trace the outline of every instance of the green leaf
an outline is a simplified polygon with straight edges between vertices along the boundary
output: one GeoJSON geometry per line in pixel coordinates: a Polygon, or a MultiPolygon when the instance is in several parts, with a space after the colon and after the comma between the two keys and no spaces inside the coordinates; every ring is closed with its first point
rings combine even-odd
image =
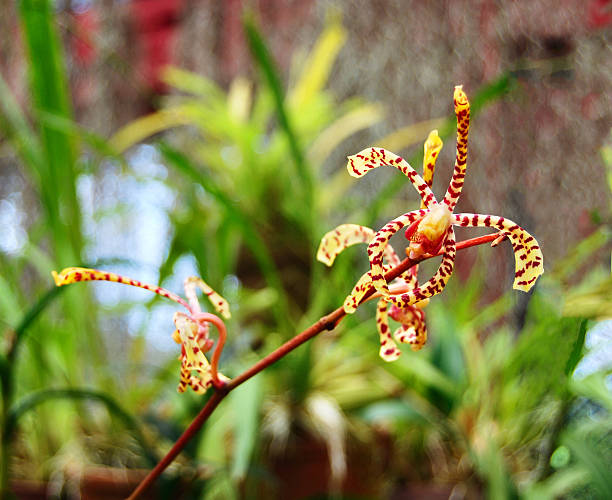
{"type": "MultiPolygon", "coordinates": [[[[284,102],[284,96],[279,75],[271,55],[252,17],[246,16],[243,24],[249,48],[266,81],[273,96],[278,120],[281,128],[284,132],[288,141],[291,154],[293,158],[298,177],[302,184],[303,199],[306,206],[312,206],[313,194],[313,181],[311,173],[305,159],[296,134],[290,121],[284,102]]],[[[314,221],[308,219],[306,226],[312,230],[314,221]]]]}
{"type": "Polygon", "coordinates": [[[400,400],[387,400],[374,403],[363,409],[360,413],[361,418],[368,422],[375,423],[382,420],[393,420],[397,419],[410,422],[413,421],[425,422],[422,416],[411,404],[406,401],[400,400]]]}
{"type": "Polygon", "coordinates": [[[569,378],[574,371],[577,365],[581,359],[584,345],[587,328],[587,321],[585,318],[580,324],[578,336],[575,340],[574,345],[569,357],[565,369],[565,373],[569,378]]]}
{"type": "Polygon", "coordinates": [[[112,150],[121,153],[133,146],[158,133],[177,126],[191,124],[193,121],[193,117],[188,111],[188,106],[175,106],[155,112],[134,120],[125,125],[112,136],[109,140],[109,145],[112,150]]]}
{"type": "Polygon", "coordinates": [[[19,5],[19,12],[29,64],[30,87],[33,105],[33,115],[39,127],[40,139],[43,156],[41,166],[41,192],[51,231],[53,232],[57,259],[60,265],[67,265],[79,258],[82,243],[80,231],[80,212],[75,189],[75,174],[76,151],[74,140],[72,136],[45,124],[41,117],[48,114],[71,119],[70,102],[63,60],[59,40],[55,28],[54,15],[49,0],[20,0],[19,5]]]}
{"type": "Polygon", "coordinates": [[[289,313],[283,286],[275,264],[264,242],[254,228],[249,216],[243,213],[239,206],[232,201],[214,182],[210,176],[206,176],[197,169],[186,156],[162,142],[159,146],[164,158],[174,167],[202,186],[228,213],[232,218],[235,224],[241,229],[245,243],[253,254],[269,286],[278,291],[278,303],[274,310],[280,324],[289,330],[289,313]]]}
{"type": "Polygon", "coordinates": [[[23,112],[19,107],[7,84],[0,74],[0,129],[12,143],[23,164],[28,168],[28,173],[33,180],[39,193],[42,188],[41,172],[40,171],[42,160],[41,146],[38,138],[27,122],[23,112]]]}
{"type": "Polygon", "coordinates": [[[260,414],[263,397],[264,376],[258,376],[253,378],[242,386],[236,389],[231,396],[231,402],[234,408],[235,413],[234,426],[234,452],[231,473],[234,480],[242,481],[245,478],[257,440],[259,436],[259,426],[260,414]]]}
{"type": "Polygon", "coordinates": [[[602,499],[608,499],[612,498],[612,476],[610,473],[610,464],[603,460],[602,457],[593,450],[584,436],[576,434],[571,434],[564,437],[563,443],[570,448],[572,455],[578,463],[585,467],[590,476],[592,485],[598,493],[598,497],[602,499]]]}
{"type": "Polygon", "coordinates": [[[346,31],[341,24],[338,17],[334,17],[328,23],[323,32],[318,39],[311,53],[303,66],[302,72],[296,84],[288,96],[288,102],[290,106],[297,108],[309,103],[313,97],[317,96],[323,89],[329,77],[331,70],[339,52],[344,44],[347,37],[346,31]]]}
{"type": "Polygon", "coordinates": [[[19,313],[20,307],[17,299],[13,292],[11,284],[2,276],[0,274],[0,314],[2,317],[2,321],[12,327],[16,326],[19,319],[19,313]]]}
{"type": "Polygon", "coordinates": [[[150,465],[154,465],[158,462],[158,458],[153,450],[149,447],[135,418],[120,406],[111,396],[104,392],[87,389],[69,388],[71,389],[45,389],[28,395],[23,398],[8,411],[5,427],[3,430],[3,436],[5,439],[14,434],[19,419],[25,414],[45,402],[58,399],[79,400],[85,399],[98,401],[104,404],[110,412],[116,416],[126,427],[132,431],[134,437],[141,447],[145,457],[150,465]]]}

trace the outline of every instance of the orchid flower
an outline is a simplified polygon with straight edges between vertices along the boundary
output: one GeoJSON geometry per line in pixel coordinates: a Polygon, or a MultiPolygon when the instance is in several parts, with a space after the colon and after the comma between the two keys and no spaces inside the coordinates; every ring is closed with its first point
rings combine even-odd
{"type": "MultiPolygon", "coordinates": [[[[412,350],[419,350],[424,346],[427,336],[424,308],[428,304],[428,299],[415,304],[399,307],[393,303],[389,314],[388,309],[388,297],[381,297],[378,302],[376,312],[376,324],[380,339],[380,357],[386,361],[394,361],[401,353],[392,339],[389,326],[388,316],[400,323],[400,327],[392,334],[398,342],[410,344],[412,350]]],[[[337,255],[349,246],[358,243],[371,243],[375,236],[375,230],[354,224],[342,224],[322,237],[316,259],[331,267],[337,255]]],[[[423,176],[426,183],[431,187],[437,156],[442,147],[442,142],[436,129],[430,133],[424,145],[423,176]]],[[[418,285],[418,265],[415,265],[398,277],[393,283],[400,289],[415,289],[418,285]]],[[[388,263],[383,265],[385,273],[399,264],[400,260],[390,244],[385,247],[385,259],[388,263]]],[[[350,295],[344,305],[345,312],[353,312],[357,306],[350,295]]],[[[363,285],[371,281],[367,272],[358,282],[358,290],[361,290],[363,285]]]]}
{"type": "Polygon", "coordinates": [[[222,387],[228,379],[217,371],[219,358],[225,342],[226,329],[222,319],[213,314],[202,312],[196,293],[197,287],[207,296],[216,311],[227,320],[231,317],[228,302],[216,292],[199,277],[190,277],[185,280],[184,287],[187,300],[161,287],[150,285],[109,272],[79,267],[70,267],[58,272],[51,272],[57,287],[77,282],[98,280],[116,282],[145,289],[169,299],[185,307],[189,313],[176,312],[172,318],[176,328],[172,338],[182,347],[179,359],[181,363],[180,378],[178,392],[183,393],[189,385],[197,394],[203,394],[211,385],[222,387]],[[210,363],[204,354],[212,348],[214,342],[209,336],[209,323],[214,323],[219,333],[219,339],[210,363]]]}
{"type": "MultiPolygon", "coordinates": [[[[353,313],[366,293],[374,286],[381,296],[402,311],[440,293],[444,288],[453,271],[456,252],[456,245],[453,225],[476,227],[481,226],[494,228],[510,240],[515,256],[515,275],[513,288],[527,292],[543,272],[543,256],[535,238],[514,222],[499,216],[463,213],[457,214],[453,212],[462,190],[467,166],[467,145],[470,113],[469,102],[461,86],[456,86],[454,92],[454,104],[457,121],[457,135],[456,158],[452,179],[443,200],[439,203],[431,190],[431,179],[424,179],[402,158],[382,148],[368,148],[348,158],[347,169],[352,177],[361,177],[371,170],[383,165],[395,167],[407,176],[421,197],[421,209],[408,212],[390,221],[370,238],[367,252],[371,270],[361,278],[345,301],[344,308],[347,313],[353,313]],[[415,286],[402,293],[391,293],[384,276],[389,267],[383,263],[383,257],[388,258],[389,239],[397,232],[407,226],[406,237],[410,242],[406,251],[408,256],[413,259],[426,255],[434,255],[443,250],[442,260],[436,273],[426,282],[420,286],[415,286]]],[[[396,359],[398,355],[396,346],[388,335],[384,340],[385,350],[381,349],[381,357],[388,360],[396,359]]],[[[436,133],[428,138],[433,141],[430,150],[431,172],[442,144],[435,141],[436,133]]],[[[381,313],[377,307],[377,322],[385,320],[381,305],[381,313]]],[[[336,245],[335,249],[325,249],[330,255],[343,245],[336,245]]],[[[425,167],[425,178],[430,175],[425,167]]],[[[428,147],[426,142],[425,149],[427,155],[428,147]]]]}

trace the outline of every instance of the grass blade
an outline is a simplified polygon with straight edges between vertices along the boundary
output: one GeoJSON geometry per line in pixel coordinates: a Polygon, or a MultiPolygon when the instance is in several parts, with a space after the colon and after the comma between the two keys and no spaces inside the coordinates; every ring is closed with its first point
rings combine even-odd
{"type": "Polygon", "coordinates": [[[3,439],[9,438],[15,431],[19,418],[43,403],[52,400],[60,399],[79,400],[92,400],[100,402],[106,406],[110,413],[114,414],[126,427],[132,431],[134,437],[140,446],[147,461],[151,465],[155,465],[158,461],[157,455],[147,443],[136,419],[119,405],[113,398],[104,392],[87,389],[69,388],[71,389],[45,389],[28,395],[23,398],[9,410],[3,431],[3,439]]]}
{"type": "MultiPolygon", "coordinates": [[[[292,156],[297,170],[297,174],[303,185],[302,193],[307,206],[312,206],[313,194],[313,180],[304,156],[286,110],[283,91],[278,71],[271,55],[252,17],[246,16],[244,22],[244,28],[249,48],[255,61],[259,67],[272,94],[279,123],[287,138],[292,156]]],[[[312,229],[313,221],[309,219],[307,228],[312,229]]]]}
{"type": "Polygon", "coordinates": [[[19,5],[19,14],[29,61],[30,90],[34,107],[32,111],[34,119],[38,125],[43,159],[40,170],[42,195],[54,240],[58,261],[62,266],[78,260],[82,243],[80,229],[80,213],[75,186],[75,173],[76,149],[72,136],[48,126],[40,118],[42,113],[71,118],[67,84],[60,44],[55,28],[53,12],[49,0],[20,0],[19,5]]]}
{"type": "Polygon", "coordinates": [[[243,234],[245,243],[255,258],[268,285],[278,292],[278,302],[274,309],[277,321],[289,331],[289,311],[286,296],[278,270],[264,242],[254,228],[250,219],[221,189],[217,187],[211,179],[200,172],[186,156],[166,144],[159,144],[161,153],[168,163],[200,185],[225,209],[239,227],[243,234]]]}

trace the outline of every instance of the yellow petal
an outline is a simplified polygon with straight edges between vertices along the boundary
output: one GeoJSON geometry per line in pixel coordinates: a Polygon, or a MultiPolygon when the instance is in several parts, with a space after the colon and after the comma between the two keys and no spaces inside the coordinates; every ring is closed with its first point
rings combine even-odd
{"type": "Polygon", "coordinates": [[[388,287],[384,277],[383,260],[383,256],[391,236],[407,225],[425,216],[429,210],[417,210],[405,214],[389,222],[378,231],[368,248],[368,253],[371,269],[371,276],[373,284],[378,291],[385,296],[389,295],[388,287]]]}
{"type": "Polygon", "coordinates": [[[350,175],[354,177],[361,177],[371,170],[384,165],[391,166],[396,168],[406,175],[419,194],[424,204],[429,206],[436,201],[435,197],[430,188],[420,175],[402,158],[395,154],[382,148],[371,147],[363,150],[359,153],[348,157],[347,169],[350,175]]]}
{"type": "Polygon", "coordinates": [[[52,271],[52,275],[57,287],[79,282],[92,281],[104,281],[115,282],[131,286],[142,288],[172,300],[184,306],[189,309],[188,304],[179,296],[161,287],[148,284],[110,272],[94,269],[75,267],[69,267],[64,269],[59,273],[52,271]]]}
{"type": "Polygon", "coordinates": [[[387,309],[387,303],[385,299],[382,299],[378,301],[376,312],[376,323],[380,341],[380,345],[379,356],[385,361],[389,362],[397,360],[401,353],[391,336],[391,333],[389,327],[387,309]]]}
{"type": "MultiPolygon", "coordinates": [[[[343,224],[325,234],[321,240],[317,253],[317,260],[328,266],[332,265],[336,258],[344,249],[355,244],[362,243],[370,243],[375,234],[373,230],[367,227],[355,224],[343,224]]],[[[399,264],[400,260],[390,245],[386,247],[385,256],[389,264],[394,266],[399,264]]]]}
{"type": "MultiPolygon", "coordinates": [[[[434,175],[435,166],[440,150],[442,149],[443,143],[438,134],[438,130],[432,130],[429,134],[424,144],[423,171],[423,179],[431,189],[434,175]]],[[[421,201],[421,208],[426,208],[424,203],[421,201]]]]}
{"type": "Polygon", "coordinates": [[[187,278],[184,283],[185,292],[192,307],[195,305],[199,311],[199,307],[196,295],[196,288],[199,288],[208,298],[216,311],[226,319],[231,318],[230,308],[228,302],[205,282],[201,278],[194,276],[187,278]]]}
{"type": "Polygon", "coordinates": [[[461,86],[455,86],[454,97],[455,112],[457,119],[457,134],[456,157],[452,179],[444,198],[443,203],[447,205],[451,211],[453,211],[461,193],[464,181],[467,163],[467,157],[468,137],[470,118],[470,106],[466,95],[461,86]]]}
{"type": "Polygon", "coordinates": [[[399,307],[403,307],[421,302],[428,298],[436,295],[442,292],[453,272],[456,253],[456,247],[454,230],[451,227],[444,243],[444,253],[440,264],[435,274],[426,282],[419,287],[402,294],[389,296],[389,300],[399,307]]]}
{"type": "Polygon", "coordinates": [[[515,257],[515,275],[513,288],[527,292],[531,289],[540,275],[544,273],[543,260],[543,255],[536,239],[521,227],[512,221],[498,216],[465,213],[461,214],[454,214],[454,224],[459,226],[474,227],[478,226],[495,228],[507,235],[512,245],[515,257]]]}

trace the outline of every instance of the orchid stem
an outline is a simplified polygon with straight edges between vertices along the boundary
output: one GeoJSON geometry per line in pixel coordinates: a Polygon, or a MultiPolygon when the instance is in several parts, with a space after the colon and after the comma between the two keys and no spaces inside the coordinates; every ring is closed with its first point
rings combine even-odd
{"type": "MultiPolygon", "coordinates": [[[[241,374],[226,383],[219,380],[217,369],[219,359],[226,337],[226,329],[222,321],[214,315],[206,313],[199,313],[193,317],[197,320],[204,320],[215,324],[219,332],[219,340],[211,361],[211,372],[215,391],[199,413],[160,462],[147,475],[130,496],[128,500],[136,499],[145,492],[171,463],[203,425],[218,405],[231,391],[315,336],[326,330],[333,330],[338,323],[347,315],[342,306],[322,317],[312,325],[263,358],[241,374]]],[[[413,266],[423,261],[441,254],[434,255],[423,255],[416,259],[406,258],[397,266],[385,274],[385,278],[388,283],[413,266]]],[[[492,242],[501,237],[499,232],[466,240],[457,243],[456,248],[460,250],[474,246],[492,242]]],[[[372,286],[359,303],[364,303],[376,292],[372,286]]]]}
{"type": "Polygon", "coordinates": [[[213,314],[202,312],[193,315],[193,318],[197,321],[203,321],[211,323],[215,325],[219,333],[219,338],[213,354],[212,356],[210,369],[211,371],[212,382],[215,388],[220,389],[227,384],[219,379],[218,372],[218,363],[226,340],[227,334],[226,328],[224,323],[220,318],[213,314]]]}

